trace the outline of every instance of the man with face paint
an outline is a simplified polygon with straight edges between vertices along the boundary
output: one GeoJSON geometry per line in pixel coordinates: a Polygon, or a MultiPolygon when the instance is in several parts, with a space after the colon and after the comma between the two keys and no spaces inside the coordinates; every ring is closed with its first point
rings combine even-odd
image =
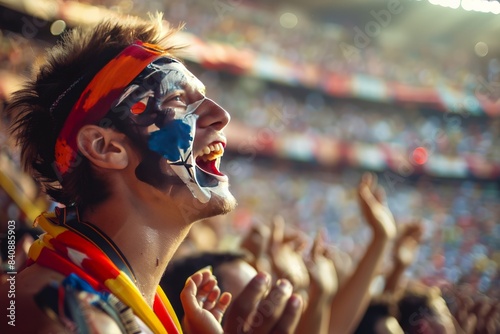
{"type": "MultiPolygon", "coordinates": [[[[64,206],[51,213],[42,213],[34,223],[46,231],[30,248],[28,267],[16,275],[15,327],[2,320],[0,332],[39,333],[180,333],[183,329],[189,333],[244,333],[293,332],[299,319],[302,303],[286,279],[271,288],[269,274],[259,272],[232,304],[229,319],[223,330],[220,321],[230,302],[230,295],[221,293],[215,278],[208,269],[197,272],[188,279],[181,296],[185,313],[182,329],[165,295],[158,285],[166,266],[193,223],[201,219],[228,212],[236,205],[228,187],[228,179],[219,169],[226,141],[223,131],[230,119],[229,114],[206,96],[205,87],[174,57],[175,47],[169,46],[174,30],[162,31],[161,16],[149,20],[125,19],[104,22],[91,30],[76,29],[67,34],[61,43],[48,53],[35,78],[28,81],[23,89],[15,93],[8,109],[13,120],[12,130],[18,141],[24,166],[41,184],[49,196],[64,206]]],[[[1,298],[0,309],[12,308],[12,299],[1,298]]],[[[9,286],[3,285],[0,294],[7,297],[9,286]]]]}
{"type": "MultiPolygon", "coordinates": [[[[112,109],[112,113],[124,111],[124,116],[128,118],[132,126],[148,132],[139,136],[148,140],[145,144],[150,151],[157,153],[149,155],[152,159],[163,158],[177,176],[189,189],[195,199],[202,203],[206,203],[210,200],[212,192],[230,199],[230,194],[227,190],[227,177],[219,171],[220,159],[224,151],[225,138],[219,134],[214,137],[209,145],[205,146],[202,150],[194,148],[197,124],[200,116],[205,117],[205,113],[201,109],[212,110],[210,117],[216,117],[217,109],[221,115],[218,127],[223,127],[229,122],[229,115],[213,101],[205,96],[205,86],[177,60],[170,58],[161,58],[148,65],[143,71],[130,85],[119,99],[116,107],[112,109]]],[[[153,185],[158,185],[158,178],[150,179],[146,170],[140,168],[137,174],[138,178],[153,185]]],[[[151,165],[152,161],[146,160],[143,166],[151,165]]],[[[161,159],[152,164],[161,163],[161,159]]],[[[230,203],[229,209],[234,205],[230,203]]]]}

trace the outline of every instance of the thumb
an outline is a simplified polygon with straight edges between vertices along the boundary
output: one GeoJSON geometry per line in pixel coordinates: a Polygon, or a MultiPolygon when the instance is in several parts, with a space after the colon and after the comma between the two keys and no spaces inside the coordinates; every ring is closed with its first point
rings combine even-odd
{"type": "Polygon", "coordinates": [[[197,291],[197,287],[195,283],[190,276],[186,281],[186,283],[180,295],[181,303],[185,311],[185,314],[191,314],[198,311],[201,308],[196,298],[197,291]]]}

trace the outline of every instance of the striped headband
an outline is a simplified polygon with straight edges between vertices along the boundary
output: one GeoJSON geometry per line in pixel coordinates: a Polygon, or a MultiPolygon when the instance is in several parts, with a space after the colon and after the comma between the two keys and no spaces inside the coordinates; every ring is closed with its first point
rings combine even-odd
{"type": "MultiPolygon", "coordinates": [[[[77,101],[74,105],[65,121],[56,141],[55,150],[55,161],[58,171],[63,175],[67,173],[77,160],[77,142],[76,140],[78,132],[84,125],[94,124],[103,118],[108,112],[124,90],[136,76],[140,74],[146,66],[159,57],[169,55],[166,51],[157,45],[150,44],[137,41],[126,48],[99,71],[85,88],[77,101]]],[[[54,103],[55,104],[63,97],[60,96],[54,103]]]]}

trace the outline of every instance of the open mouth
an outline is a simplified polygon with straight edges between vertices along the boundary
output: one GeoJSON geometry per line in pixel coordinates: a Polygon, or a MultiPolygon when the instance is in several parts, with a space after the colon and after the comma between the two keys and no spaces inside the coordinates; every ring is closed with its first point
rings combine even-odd
{"type": "Polygon", "coordinates": [[[213,187],[217,186],[219,182],[227,182],[228,177],[219,170],[220,166],[221,158],[224,153],[224,147],[225,145],[221,142],[216,142],[206,146],[195,159],[196,165],[196,176],[197,180],[201,186],[206,187],[213,187]]]}

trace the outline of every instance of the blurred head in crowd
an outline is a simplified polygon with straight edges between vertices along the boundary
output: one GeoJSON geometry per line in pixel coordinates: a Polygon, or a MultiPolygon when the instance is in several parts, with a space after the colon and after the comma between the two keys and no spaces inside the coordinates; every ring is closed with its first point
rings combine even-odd
{"type": "Polygon", "coordinates": [[[455,332],[451,313],[441,295],[439,288],[435,287],[428,287],[418,284],[413,284],[405,292],[404,296],[400,300],[398,304],[399,313],[400,313],[399,321],[405,333],[436,334],[446,334],[455,332]]]}
{"type": "Polygon", "coordinates": [[[373,298],[355,332],[355,334],[403,334],[403,331],[396,318],[397,314],[397,308],[392,298],[373,298]]]}

